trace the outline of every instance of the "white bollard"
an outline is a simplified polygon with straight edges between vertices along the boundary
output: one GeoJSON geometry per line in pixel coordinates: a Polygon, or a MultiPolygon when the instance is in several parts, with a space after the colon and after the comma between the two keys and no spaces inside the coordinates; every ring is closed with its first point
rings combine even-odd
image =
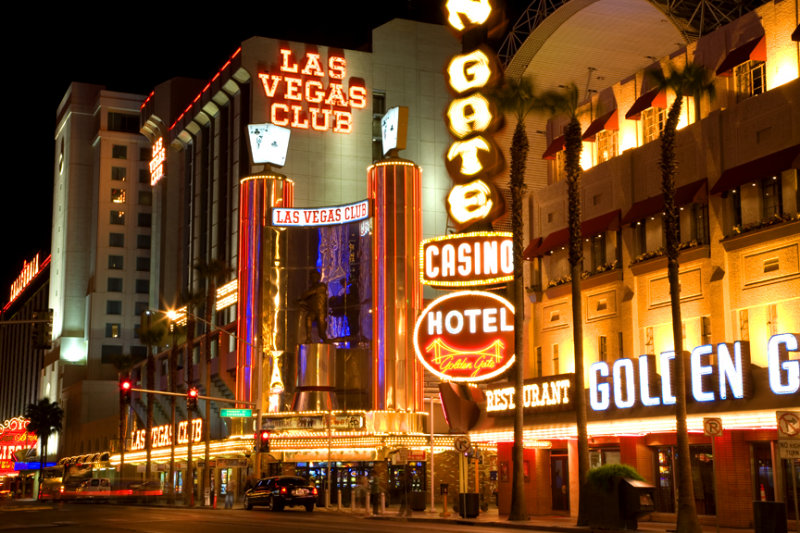
{"type": "Polygon", "coordinates": [[[337,493],[337,510],[340,511],[342,510],[342,505],[341,490],[338,490],[337,493]]]}

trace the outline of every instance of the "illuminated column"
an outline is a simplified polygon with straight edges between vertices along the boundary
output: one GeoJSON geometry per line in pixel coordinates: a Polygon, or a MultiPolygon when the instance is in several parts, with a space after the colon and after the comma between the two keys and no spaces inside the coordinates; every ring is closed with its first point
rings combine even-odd
{"type": "MultiPolygon", "coordinates": [[[[282,347],[283,332],[279,331],[277,314],[279,299],[285,291],[281,291],[280,267],[285,260],[285,232],[270,225],[270,207],[293,207],[293,182],[284,176],[275,174],[244,177],[240,182],[238,276],[236,400],[245,402],[256,401],[259,408],[264,408],[264,397],[269,387],[258,387],[259,349],[276,361],[282,347]],[[262,397],[257,397],[260,390],[262,397]]],[[[262,361],[261,381],[270,381],[269,358],[262,361]]]]}
{"type": "Polygon", "coordinates": [[[414,355],[413,334],[416,317],[421,309],[422,295],[419,273],[418,253],[422,232],[421,207],[421,170],[412,162],[400,159],[390,159],[371,166],[368,170],[368,184],[369,196],[374,202],[373,255],[373,401],[375,409],[422,410],[422,371],[414,355]]]}

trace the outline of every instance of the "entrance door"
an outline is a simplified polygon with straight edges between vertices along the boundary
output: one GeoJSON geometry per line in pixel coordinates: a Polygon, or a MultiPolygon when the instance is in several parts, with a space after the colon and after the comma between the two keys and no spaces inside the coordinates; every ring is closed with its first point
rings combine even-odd
{"type": "Polygon", "coordinates": [[[559,511],[569,511],[569,484],[568,457],[564,455],[551,455],[551,476],[552,498],[552,509],[559,511]]]}

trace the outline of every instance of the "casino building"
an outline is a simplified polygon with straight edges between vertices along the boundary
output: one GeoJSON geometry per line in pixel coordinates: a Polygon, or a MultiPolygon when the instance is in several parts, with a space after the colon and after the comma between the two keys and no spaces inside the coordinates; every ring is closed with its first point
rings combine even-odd
{"type": "MultiPolygon", "coordinates": [[[[699,514],[711,524],[716,515],[721,526],[746,527],[753,522],[752,500],[784,501],[792,518],[798,459],[786,460],[775,412],[800,410],[800,234],[798,170],[800,166],[800,81],[798,77],[798,2],[772,1],[689,44],[648,2],[600,2],[570,2],[557,9],[524,40],[507,66],[506,76],[532,75],[543,89],[574,80],[583,100],[579,114],[583,136],[581,191],[582,235],[585,240],[582,285],[584,346],[591,464],[628,463],[655,487],[656,513],[675,513],[675,425],[671,387],[672,332],[663,237],[658,135],[675,94],[657,89],[645,72],[696,62],[713,72],[717,97],[696,102],[685,96],[677,139],[677,201],[680,211],[680,281],[688,398],[688,416],[695,497],[699,514]],[[722,434],[714,439],[704,433],[704,418],[720,419],[722,434]],[[627,50],[607,61],[599,51],[621,39],[627,50]],[[638,24],[650,28],[645,34],[633,35],[638,24]]],[[[573,346],[567,243],[563,120],[533,117],[526,123],[531,141],[528,184],[537,188],[531,195],[525,256],[527,269],[525,433],[526,493],[529,513],[577,512],[577,448],[572,397],[573,346]]],[[[500,512],[509,512],[513,389],[510,384],[489,384],[481,420],[470,431],[471,440],[497,447],[500,512]]]]}
{"type": "MultiPolygon", "coordinates": [[[[212,480],[223,490],[230,476],[281,472],[306,474],[325,486],[327,462],[346,502],[358,476],[375,473],[391,485],[408,462],[415,487],[425,487],[426,452],[452,450],[452,438],[442,434],[431,441],[430,408],[421,365],[414,358],[410,335],[423,298],[416,253],[421,237],[445,233],[448,225],[443,199],[450,185],[441,156],[450,140],[439,115],[448,98],[440,70],[459,45],[443,27],[396,19],[374,30],[371,51],[357,51],[257,37],[246,40],[208,82],[174,78],[156,87],[140,106],[141,130],[152,146],[150,173],[153,196],[152,257],[150,307],[172,332],[160,340],[152,379],[144,362],[130,370],[135,387],[183,392],[190,386],[199,388],[201,399],[189,431],[178,428],[175,483],[180,491],[186,477],[189,443],[201,485],[203,466],[213,465],[212,480]],[[381,118],[394,107],[401,106],[402,153],[383,157],[381,118]],[[285,164],[254,163],[264,143],[279,142],[266,136],[267,124],[285,128],[289,135],[285,164]],[[255,429],[269,431],[269,452],[252,451],[255,429]],[[235,407],[253,409],[252,418],[221,417],[221,410],[235,407]],[[205,396],[228,400],[212,400],[207,412],[205,396]]],[[[133,393],[125,453],[112,456],[113,465],[124,461],[124,476],[140,475],[147,463],[145,394],[133,393]]],[[[156,397],[151,468],[168,484],[172,452],[169,433],[173,408],[167,397],[156,397]]],[[[177,400],[176,423],[189,424],[185,400],[177,400]]],[[[440,414],[441,434],[448,430],[440,414]]]]}

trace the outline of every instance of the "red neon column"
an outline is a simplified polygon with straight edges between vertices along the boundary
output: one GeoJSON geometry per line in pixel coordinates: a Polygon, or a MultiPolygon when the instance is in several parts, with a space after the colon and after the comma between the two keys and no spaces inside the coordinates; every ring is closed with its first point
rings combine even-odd
{"type": "Polygon", "coordinates": [[[418,251],[422,234],[421,205],[421,170],[411,161],[393,159],[375,164],[368,169],[368,184],[369,196],[374,202],[373,255],[373,401],[374,409],[422,411],[422,370],[414,355],[413,340],[414,323],[421,309],[422,295],[419,273],[418,251]]]}
{"type": "MultiPolygon", "coordinates": [[[[276,261],[281,262],[279,251],[281,232],[278,228],[270,227],[270,208],[275,207],[293,207],[293,182],[282,175],[260,175],[242,178],[240,182],[238,272],[236,401],[253,402],[258,390],[254,370],[259,362],[259,350],[266,352],[277,349],[273,344],[276,325],[272,323],[275,316],[273,301],[269,298],[270,280],[274,278],[273,271],[277,270],[276,261]]],[[[270,378],[262,372],[262,382],[270,378]]]]}

